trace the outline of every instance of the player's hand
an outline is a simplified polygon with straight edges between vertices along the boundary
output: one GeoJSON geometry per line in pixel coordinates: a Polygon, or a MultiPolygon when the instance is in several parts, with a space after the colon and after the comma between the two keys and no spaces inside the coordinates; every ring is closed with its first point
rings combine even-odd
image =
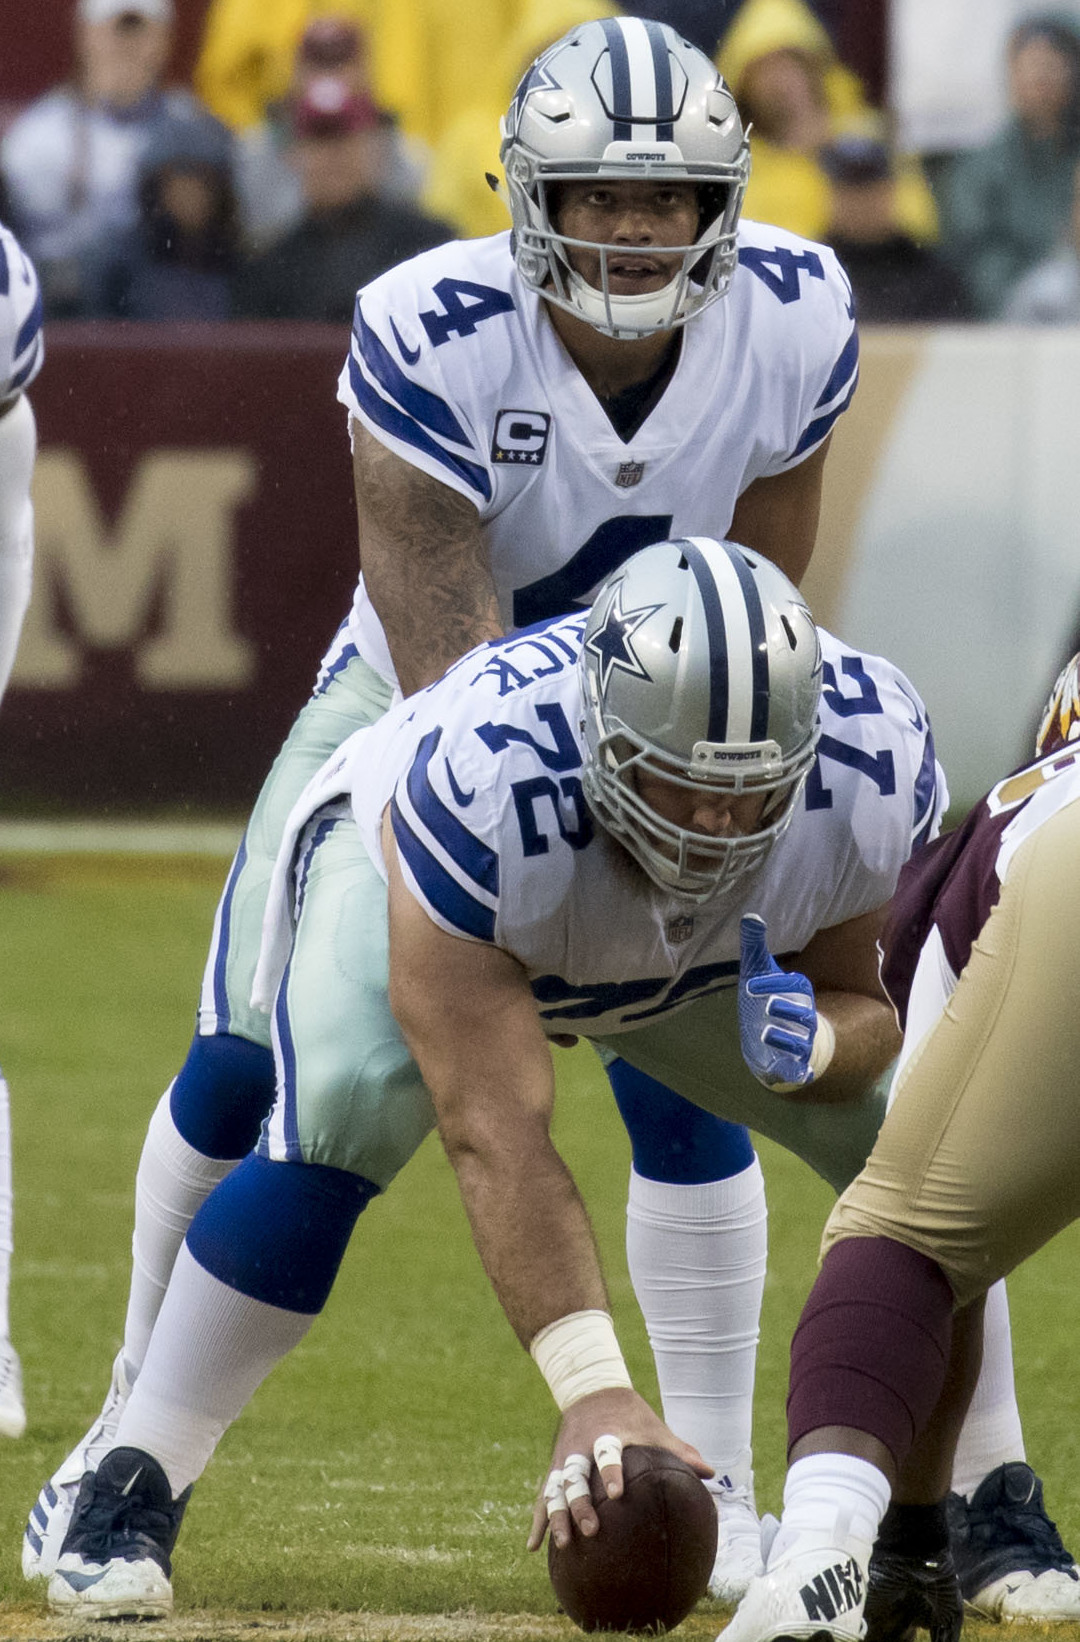
{"type": "Polygon", "coordinates": [[[738,1014],[742,1053],[747,1066],[758,1081],[775,1092],[788,1093],[808,1085],[814,1078],[813,1052],[819,1024],[812,984],[802,973],[783,971],[769,952],[765,921],[755,913],[742,917],[740,924],[740,965],[738,995],[738,1014]]]}
{"type": "Polygon", "coordinates": [[[564,1413],[556,1437],[550,1470],[537,1501],[527,1547],[531,1552],[541,1548],[549,1524],[555,1545],[564,1547],[575,1530],[590,1538],[601,1526],[590,1496],[589,1477],[594,1459],[610,1498],[619,1497],[623,1492],[622,1447],[633,1444],[667,1448],[684,1460],[703,1478],[714,1474],[695,1448],[678,1438],[638,1394],[631,1389],[612,1389],[593,1393],[572,1404],[564,1413]]]}

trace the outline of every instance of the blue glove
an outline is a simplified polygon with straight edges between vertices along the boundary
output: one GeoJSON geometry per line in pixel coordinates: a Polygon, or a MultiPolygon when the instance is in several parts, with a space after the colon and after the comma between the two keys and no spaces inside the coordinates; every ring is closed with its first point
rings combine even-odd
{"type": "MultiPolygon", "coordinates": [[[[813,1064],[813,1052],[819,1025],[812,984],[803,974],[781,970],[768,950],[765,921],[758,915],[745,915],[740,922],[741,949],[738,994],[738,1014],[742,1053],[747,1066],[758,1081],[775,1092],[790,1092],[809,1084],[822,1066],[813,1064]]],[[[831,1027],[823,1020],[828,1042],[825,1064],[830,1057],[834,1040],[831,1027]]]]}

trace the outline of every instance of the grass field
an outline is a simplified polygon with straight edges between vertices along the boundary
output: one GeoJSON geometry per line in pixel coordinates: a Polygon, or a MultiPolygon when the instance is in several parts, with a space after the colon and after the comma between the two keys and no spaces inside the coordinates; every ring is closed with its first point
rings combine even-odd
{"type": "MultiPolygon", "coordinates": [[[[430,1140],[390,1193],[363,1216],[330,1304],[302,1347],[276,1371],[223,1442],[189,1509],[175,1561],[176,1619],[138,1628],[139,1642],[269,1642],[301,1636],[315,1642],[436,1642],[470,1638],[535,1642],[578,1635],[557,1613],[542,1561],[522,1549],[532,1500],[555,1421],[547,1391],[511,1335],[478,1266],[447,1163],[430,1140]]],[[[17,1560],[23,1522],[40,1485],[98,1409],[119,1338],[126,1290],[133,1173],[148,1114],[186,1049],[202,958],[224,863],[210,858],[0,855],[2,970],[0,1056],[13,1091],[17,1218],[12,1330],[25,1366],[30,1429],[22,1442],[0,1444],[0,1639],[73,1637],[22,1581],[17,1560]]],[[[1080,1542],[1080,1463],[1076,1387],[1078,1237],[1068,1234],[1034,1261],[1012,1283],[1017,1359],[1030,1456],[1045,1476],[1048,1502],[1074,1549],[1080,1542]]],[[[788,1338],[814,1269],[816,1236],[830,1199],[827,1189],[789,1156],[763,1146],[770,1201],[772,1250],[759,1374],[756,1449],[760,1506],[779,1507],[788,1338]]],[[[628,1145],[589,1050],[561,1054],[557,1138],[591,1204],[622,1340],[640,1390],[656,1395],[649,1354],[626,1274],[622,1245],[628,1145]]],[[[725,1614],[705,1605],[676,1634],[713,1638],[725,1614]]],[[[970,1624],[964,1634],[977,1639],[994,1628],[970,1624]]]]}

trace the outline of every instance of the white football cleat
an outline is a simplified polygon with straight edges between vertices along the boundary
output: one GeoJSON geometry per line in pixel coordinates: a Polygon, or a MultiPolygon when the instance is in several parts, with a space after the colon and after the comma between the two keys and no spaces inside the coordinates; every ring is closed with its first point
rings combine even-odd
{"type": "Polygon", "coordinates": [[[946,1503],[951,1547],[965,1601],[974,1613],[992,1620],[1049,1623],[1080,1622],[1080,1571],[1045,1508],[1042,1481],[1025,1461],[1009,1461],[986,1476],[969,1501],[950,1493],[946,1503]]]}
{"type": "Polygon", "coordinates": [[[98,1418],[41,1490],[25,1528],[22,1549],[22,1572],[27,1580],[48,1578],[53,1574],[70,1521],[83,1474],[94,1470],[111,1447],[121,1413],[131,1390],[121,1350],[114,1361],[110,1388],[98,1418]]]}
{"type": "Polygon", "coordinates": [[[866,1630],[863,1614],[866,1595],[866,1568],[862,1561],[845,1550],[825,1547],[793,1554],[752,1581],[731,1623],[721,1632],[717,1642],[860,1642],[866,1630]]]}
{"type": "Polygon", "coordinates": [[[1080,1577],[1064,1570],[1050,1569],[1039,1573],[1024,1569],[1010,1572],[975,1593],[968,1605],[976,1615],[1000,1622],[1056,1623],[1080,1621],[1080,1577]]]}
{"type": "Polygon", "coordinates": [[[63,1547],[48,1586],[48,1600],[51,1610],[67,1619],[147,1619],[165,1617],[172,1611],[171,1555],[191,1490],[190,1486],[174,1501],[166,1474],[156,1459],[141,1449],[123,1447],[111,1450],[82,1481],[63,1547]]]}
{"type": "Polygon", "coordinates": [[[718,1540],[716,1557],[708,1585],[708,1596],[732,1607],[741,1601],[752,1579],[762,1573],[761,1525],[756,1510],[752,1469],[747,1461],[729,1469],[710,1486],[718,1515],[718,1540]]]}
{"type": "Polygon", "coordinates": [[[22,1391],[22,1377],[20,1359],[8,1339],[0,1339],[0,1436],[15,1439],[23,1435],[27,1423],[22,1391]]]}

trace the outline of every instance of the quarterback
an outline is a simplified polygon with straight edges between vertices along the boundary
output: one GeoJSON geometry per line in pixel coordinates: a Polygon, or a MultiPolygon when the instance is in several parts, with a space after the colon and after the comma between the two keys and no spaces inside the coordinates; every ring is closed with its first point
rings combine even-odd
{"type": "Polygon", "coordinates": [[[86,1475],[49,1591],[53,1607],[71,1616],[168,1612],[170,1555],[190,1486],[262,1377],[306,1332],[330,1288],[354,1221],[436,1124],[456,1172],[479,1251],[509,1321],[544,1373],[563,1416],[531,1542],[598,1526],[574,1468],[600,1444],[611,1488],[621,1486],[620,1443],[662,1442],[707,1471],[707,1464],[633,1393],[614,1332],[584,1206],[548,1135],[555,1083],[548,1040],[573,1033],[629,1046],[678,1021],[672,1084],[694,1077],[723,1116],[732,1097],[756,1126],[810,1152],[880,1119],[873,1084],[895,1055],[899,1036],[877,976],[876,935],[913,835],[931,834],[947,799],[922,702],[897,669],[820,633],[794,587],[770,561],[729,544],[692,537],[643,549],[602,584],[592,611],[556,619],[467,653],[440,681],[352,735],[309,784],[290,816],[271,887],[253,1002],[272,1013],[278,1097],[259,1144],[197,1212],[177,1261],[144,1364],[97,1472],[86,1475]],[[256,1209],[269,1175],[305,1215],[304,1304],[289,1296],[278,1236],[256,1209]],[[262,1322],[257,1364],[234,1348],[257,1317],[262,1322]],[[798,957],[779,968],[766,942],[798,957]],[[230,1229],[246,1221],[252,1230],[238,1245],[230,1229]]]}
{"type": "MultiPolygon", "coordinates": [[[[40,369],[43,357],[42,306],[36,271],[9,230],[0,223],[0,698],[4,693],[13,665],[21,627],[30,596],[33,549],[33,516],[30,488],[36,450],[36,425],[25,391],[40,369]]],[[[13,1218],[11,1133],[8,1086],[0,1071],[0,1437],[21,1437],[26,1425],[20,1362],[10,1340],[8,1304],[13,1218]]]]}

